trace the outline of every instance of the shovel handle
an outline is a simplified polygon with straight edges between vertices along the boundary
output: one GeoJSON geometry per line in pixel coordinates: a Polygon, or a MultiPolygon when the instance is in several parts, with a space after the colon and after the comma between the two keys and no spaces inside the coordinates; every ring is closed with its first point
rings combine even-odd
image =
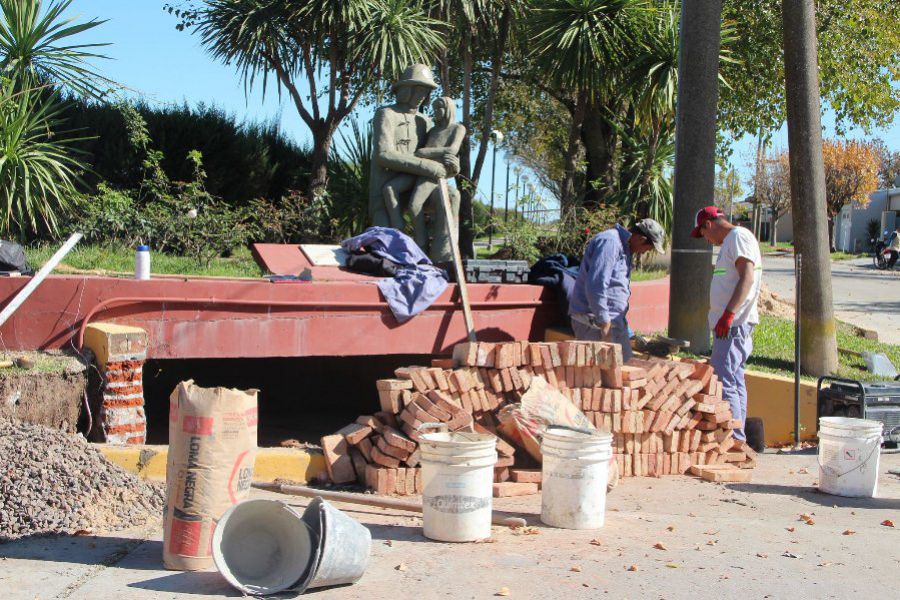
{"type": "MultiPolygon", "coordinates": [[[[322,490],[308,487],[282,484],[253,483],[252,487],[284,494],[311,498],[320,497],[327,500],[417,513],[423,513],[423,508],[420,503],[389,498],[379,496],[322,490]]],[[[524,518],[507,516],[501,513],[492,512],[492,524],[515,528],[522,527],[527,524],[524,518]]]]}

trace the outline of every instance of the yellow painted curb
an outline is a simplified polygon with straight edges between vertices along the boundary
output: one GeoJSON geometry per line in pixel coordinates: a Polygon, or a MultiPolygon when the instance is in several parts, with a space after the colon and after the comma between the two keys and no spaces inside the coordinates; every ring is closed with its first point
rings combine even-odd
{"type": "MultiPolygon", "coordinates": [[[[765,444],[770,447],[794,443],[794,379],[788,377],[752,371],[745,371],[745,379],[748,395],[748,417],[760,417],[763,421],[765,432],[765,444]]],[[[815,440],[817,427],[816,418],[816,382],[800,381],[800,408],[801,440],[815,440]]]]}
{"type": "MultiPolygon", "coordinates": [[[[277,479],[286,479],[299,482],[308,482],[325,474],[325,464],[323,455],[318,450],[287,448],[258,448],[256,457],[254,471],[254,481],[271,483],[277,479]]],[[[167,454],[167,445],[121,445],[95,444],[96,448],[111,462],[143,479],[154,481],[165,481],[167,454]]]]}

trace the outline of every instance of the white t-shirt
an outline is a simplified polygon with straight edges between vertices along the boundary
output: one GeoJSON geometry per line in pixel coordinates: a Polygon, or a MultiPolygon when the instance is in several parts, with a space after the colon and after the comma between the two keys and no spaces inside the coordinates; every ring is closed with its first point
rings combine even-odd
{"type": "Polygon", "coordinates": [[[708,318],[710,329],[714,329],[716,324],[727,306],[739,281],[739,275],[735,262],[742,256],[754,264],[753,283],[745,300],[735,311],[733,326],[759,323],[757,304],[762,274],[761,255],[758,243],[752,232],[745,228],[737,226],[727,235],[720,249],[714,270],[710,292],[710,310],[708,318]]]}

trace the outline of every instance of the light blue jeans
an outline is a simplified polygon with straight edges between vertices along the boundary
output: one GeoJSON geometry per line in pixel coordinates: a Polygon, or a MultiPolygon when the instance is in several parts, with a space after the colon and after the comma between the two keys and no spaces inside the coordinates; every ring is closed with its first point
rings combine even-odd
{"type": "Polygon", "coordinates": [[[746,324],[731,328],[728,338],[714,338],[712,351],[711,362],[715,372],[723,385],[723,397],[730,403],[733,418],[741,421],[742,427],[734,430],[734,438],[743,441],[747,439],[743,426],[747,413],[747,392],[744,375],[746,363],[751,354],[753,346],[752,337],[753,325],[746,324]]]}
{"type": "Polygon", "coordinates": [[[606,337],[601,337],[599,329],[594,328],[573,320],[572,323],[573,330],[577,339],[585,341],[602,341],[616,343],[622,346],[622,355],[623,361],[629,361],[633,356],[630,342],[629,329],[626,320],[621,317],[612,321],[609,332],[606,337]]]}

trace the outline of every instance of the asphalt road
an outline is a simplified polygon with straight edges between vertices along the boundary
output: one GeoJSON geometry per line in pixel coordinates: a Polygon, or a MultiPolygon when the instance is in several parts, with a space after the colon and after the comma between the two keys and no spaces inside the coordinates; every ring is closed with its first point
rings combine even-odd
{"type": "MultiPolygon", "coordinates": [[[[878,331],[879,340],[900,345],[900,266],[891,272],[875,270],[871,258],[863,258],[831,263],[833,294],[833,302],[837,318],[863,328],[878,331]]],[[[763,280],[769,289],[792,303],[795,293],[794,258],[763,256],[763,280]]]]}

